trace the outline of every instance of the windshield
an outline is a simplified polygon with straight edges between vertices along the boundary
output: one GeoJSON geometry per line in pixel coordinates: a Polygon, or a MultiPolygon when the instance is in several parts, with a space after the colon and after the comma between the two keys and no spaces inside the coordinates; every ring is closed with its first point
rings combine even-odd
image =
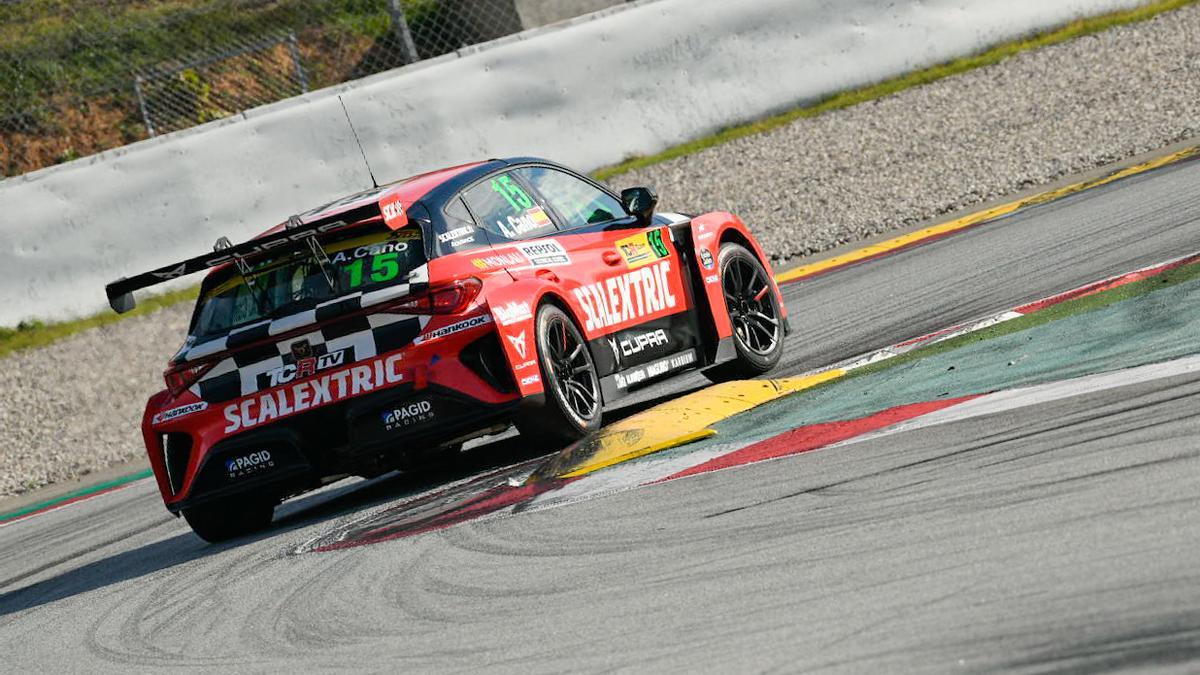
{"type": "Polygon", "coordinates": [[[332,287],[321,265],[307,245],[276,257],[254,262],[245,278],[253,282],[248,285],[236,269],[231,269],[203,290],[193,332],[197,338],[223,333],[240,326],[313,308],[319,303],[353,292],[372,290],[402,281],[408,273],[426,263],[419,228],[404,228],[394,232],[382,232],[323,245],[329,259],[328,270],[334,283],[332,287]]]}

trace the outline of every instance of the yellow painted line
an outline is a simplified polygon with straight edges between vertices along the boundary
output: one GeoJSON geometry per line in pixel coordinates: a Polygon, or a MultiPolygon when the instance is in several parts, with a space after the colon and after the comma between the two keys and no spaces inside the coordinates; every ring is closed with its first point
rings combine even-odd
{"type": "Polygon", "coordinates": [[[611,446],[605,457],[588,463],[583,466],[560,475],[561,478],[570,478],[585,475],[616,464],[671,448],[680,446],[716,435],[716,431],[708,428],[681,435],[656,444],[636,444],[628,451],[621,453],[619,444],[612,444],[618,450],[614,453],[611,446]]]}
{"type": "Polygon", "coordinates": [[[571,478],[581,476],[619,463],[706,438],[716,434],[710,425],[765,403],[843,376],[846,370],[833,369],[807,376],[774,380],[753,380],[722,383],[659,405],[606,427],[595,437],[573,447],[548,462],[529,480],[539,480],[549,477],[571,478]]]}
{"type": "Polygon", "coordinates": [[[1200,153],[1200,145],[1117,171],[1103,177],[1066,186],[971,214],[942,224],[926,228],[818,262],[800,266],[777,275],[777,282],[789,282],[814,275],[912,245],[931,238],[943,235],[1001,217],[1030,206],[1045,203],[1183,160],[1200,153]]]}

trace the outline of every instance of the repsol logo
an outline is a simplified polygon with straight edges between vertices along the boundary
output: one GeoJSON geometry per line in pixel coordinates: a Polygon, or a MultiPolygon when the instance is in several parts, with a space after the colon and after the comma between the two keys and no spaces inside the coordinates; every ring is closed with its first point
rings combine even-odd
{"type": "Polygon", "coordinates": [[[517,248],[525,257],[531,265],[540,266],[568,265],[572,262],[566,250],[557,240],[546,240],[542,242],[518,244],[517,248]]]}
{"type": "Polygon", "coordinates": [[[574,289],[574,293],[586,317],[586,330],[592,331],[614,326],[624,325],[645,317],[676,307],[678,302],[670,287],[671,260],[662,260],[661,262],[613,277],[601,282],[590,284],[574,289]]]}

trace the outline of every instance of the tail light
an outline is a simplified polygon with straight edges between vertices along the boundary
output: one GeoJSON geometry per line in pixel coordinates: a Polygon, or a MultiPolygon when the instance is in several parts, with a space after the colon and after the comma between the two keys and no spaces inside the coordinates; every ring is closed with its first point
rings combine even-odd
{"type": "Polygon", "coordinates": [[[164,380],[169,391],[173,397],[177,397],[194,384],[217,364],[214,361],[195,364],[188,364],[170,369],[164,372],[164,380]]]}
{"type": "Polygon", "coordinates": [[[482,282],[474,277],[465,279],[446,284],[431,286],[423,292],[405,297],[390,305],[388,309],[411,314],[456,314],[465,310],[482,290],[482,282]]]}

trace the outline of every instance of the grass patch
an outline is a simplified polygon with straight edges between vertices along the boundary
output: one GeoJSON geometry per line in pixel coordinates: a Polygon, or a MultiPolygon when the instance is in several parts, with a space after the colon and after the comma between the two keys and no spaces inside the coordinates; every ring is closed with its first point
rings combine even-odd
{"type": "Polygon", "coordinates": [[[614,166],[600,169],[593,174],[599,180],[607,180],[617,175],[692,154],[745,137],[765,133],[802,119],[853,106],[985,66],[992,65],[1019,53],[1044,47],[1104,31],[1117,26],[1144,21],[1163,13],[1193,4],[1199,0],[1161,0],[1138,8],[1077,20],[1062,27],[1024,39],[998,45],[976,55],[965,57],[861,88],[835,94],[816,103],[757,121],[723,130],[715,134],[673,147],[651,156],[632,158],[614,166]]]}
{"type": "Polygon", "coordinates": [[[140,299],[136,308],[127,314],[120,315],[109,310],[81,319],[59,322],[44,323],[39,321],[22,322],[15,328],[0,327],[0,359],[18,351],[42,347],[82,331],[115,323],[126,317],[145,315],[178,303],[193,300],[198,296],[199,286],[182,290],[140,299]]]}

